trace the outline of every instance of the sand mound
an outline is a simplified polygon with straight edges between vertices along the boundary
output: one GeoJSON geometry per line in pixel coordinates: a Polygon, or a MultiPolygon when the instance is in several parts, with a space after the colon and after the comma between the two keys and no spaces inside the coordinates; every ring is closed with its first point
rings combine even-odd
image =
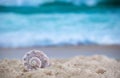
{"type": "Polygon", "coordinates": [[[24,67],[21,61],[19,60],[11,60],[5,59],[0,61],[0,78],[120,78],[120,62],[117,61],[104,56],[95,55],[95,56],[88,57],[80,56],[75,57],[70,59],[51,59],[51,63],[52,65],[50,67],[39,69],[35,71],[31,71],[27,72],[24,67]]]}

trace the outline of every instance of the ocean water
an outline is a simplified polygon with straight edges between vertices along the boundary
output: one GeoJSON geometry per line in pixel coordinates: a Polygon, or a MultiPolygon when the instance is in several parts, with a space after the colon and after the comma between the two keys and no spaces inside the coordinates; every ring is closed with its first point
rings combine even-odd
{"type": "MultiPolygon", "coordinates": [[[[81,10],[80,12],[72,11],[73,10],[66,11],[60,10],[58,13],[58,9],[48,13],[46,13],[46,11],[34,13],[33,12],[28,14],[21,12],[21,10],[18,10],[17,14],[15,9],[15,12],[14,9],[10,11],[11,10],[7,11],[2,9],[0,12],[0,47],[23,47],[42,46],[46,46],[55,45],[59,46],[66,45],[94,45],[92,44],[99,45],[108,45],[115,44],[120,45],[120,10],[119,8],[117,9],[112,8],[99,10],[100,9],[95,8],[94,11],[88,10],[90,9],[83,11],[81,10]]],[[[49,8],[48,6],[47,10],[49,8]]]]}

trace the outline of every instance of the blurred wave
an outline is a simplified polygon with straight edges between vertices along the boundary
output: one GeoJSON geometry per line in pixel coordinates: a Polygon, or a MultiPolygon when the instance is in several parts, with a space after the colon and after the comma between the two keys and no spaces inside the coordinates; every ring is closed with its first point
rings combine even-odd
{"type": "Polygon", "coordinates": [[[36,6],[48,3],[54,3],[58,2],[67,3],[71,3],[77,6],[84,5],[89,6],[93,6],[103,3],[101,4],[110,5],[116,5],[120,4],[120,0],[0,0],[0,5],[11,6],[36,6]]]}
{"type": "Polygon", "coordinates": [[[2,19],[0,22],[0,47],[25,47],[36,46],[40,46],[59,45],[57,46],[64,45],[84,45],[99,44],[97,45],[103,44],[101,45],[108,44],[106,45],[113,44],[120,44],[120,30],[119,32],[120,26],[120,17],[119,19],[120,10],[113,10],[105,13],[77,13],[79,14],[71,13],[65,13],[41,14],[37,14],[27,15],[11,13],[0,13],[0,19],[2,19]]]}
{"type": "Polygon", "coordinates": [[[89,12],[89,13],[92,12],[105,12],[109,10],[115,9],[119,9],[120,7],[116,5],[117,6],[109,6],[103,5],[99,5],[92,7],[86,6],[84,5],[80,6],[76,6],[70,3],[56,2],[52,3],[48,3],[38,6],[35,7],[31,6],[19,6],[21,7],[17,6],[0,6],[0,12],[3,13],[11,13],[12,11],[12,13],[27,14],[32,14],[47,13],[67,13],[71,12],[74,13],[89,12]]]}
{"type": "Polygon", "coordinates": [[[86,5],[91,6],[96,4],[102,0],[9,0],[11,1],[7,0],[0,0],[0,5],[13,6],[35,6],[44,4],[49,3],[61,2],[66,3],[71,3],[78,6],[79,5],[86,5]]]}
{"type": "Polygon", "coordinates": [[[120,45],[120,30],[119,32],[120,26],[120,17],[120,1],[118,0],[0,0],[0,47],[23,47],[40,46],[44,46],[55,45],[59,46],[64,45],[93,45],[91,44],[102,45],[116,44],[120,45]]]}

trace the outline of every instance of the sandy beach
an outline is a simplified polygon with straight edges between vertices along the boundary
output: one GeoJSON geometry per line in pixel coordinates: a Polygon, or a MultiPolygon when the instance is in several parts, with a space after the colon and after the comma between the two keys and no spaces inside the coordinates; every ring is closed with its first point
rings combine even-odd
{"type": "Polygon", "coordinates": [[[120,78],[120,61],[119,61],[115,59],[120,59],[120,46],[116,45],[106,46],[98,46],[94,45],[92,46],[57,46],[39,47],[20,48],[0,48],[0,78],[120,78]],[[39,68],[38,70],[30,71],[26,71],[22,61],[22,58],[25,53],[33,49],[35,49],[44,51],[48,56],[50,58],[51,66],[46,68],[39,68]]]}
{"type": "Polygon", "coordinates": [[[120,78],[120,62],[117,61],[113,59],[111,59],[105,56],[95,55],[93,56],[88,57],[86,56],[78,56],[68,59],[50,59],[51,63],[51,66],[50,66],[46,68],[40,68],[37,70],[30,71],[26,71],[24,65],[23,65],[21,60],[10,60],[8,59],[0,60],[0,78],[120,78]]]}

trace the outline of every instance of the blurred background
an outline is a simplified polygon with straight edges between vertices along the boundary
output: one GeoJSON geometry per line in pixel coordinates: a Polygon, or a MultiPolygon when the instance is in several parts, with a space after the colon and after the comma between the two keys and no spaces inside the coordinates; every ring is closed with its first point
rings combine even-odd
{"type": "Polygon", "coordinates": [[[55,57],[65,58],[74,56],[79,55],[86,55],[101,54],[109,56],[115,58],[120,58],[120,0],[0,0],[0,58],[20,58],[23,56],[25,52],[30,50],[31,49],[39,49],[44,51],[51,57],[55,57]]]}

